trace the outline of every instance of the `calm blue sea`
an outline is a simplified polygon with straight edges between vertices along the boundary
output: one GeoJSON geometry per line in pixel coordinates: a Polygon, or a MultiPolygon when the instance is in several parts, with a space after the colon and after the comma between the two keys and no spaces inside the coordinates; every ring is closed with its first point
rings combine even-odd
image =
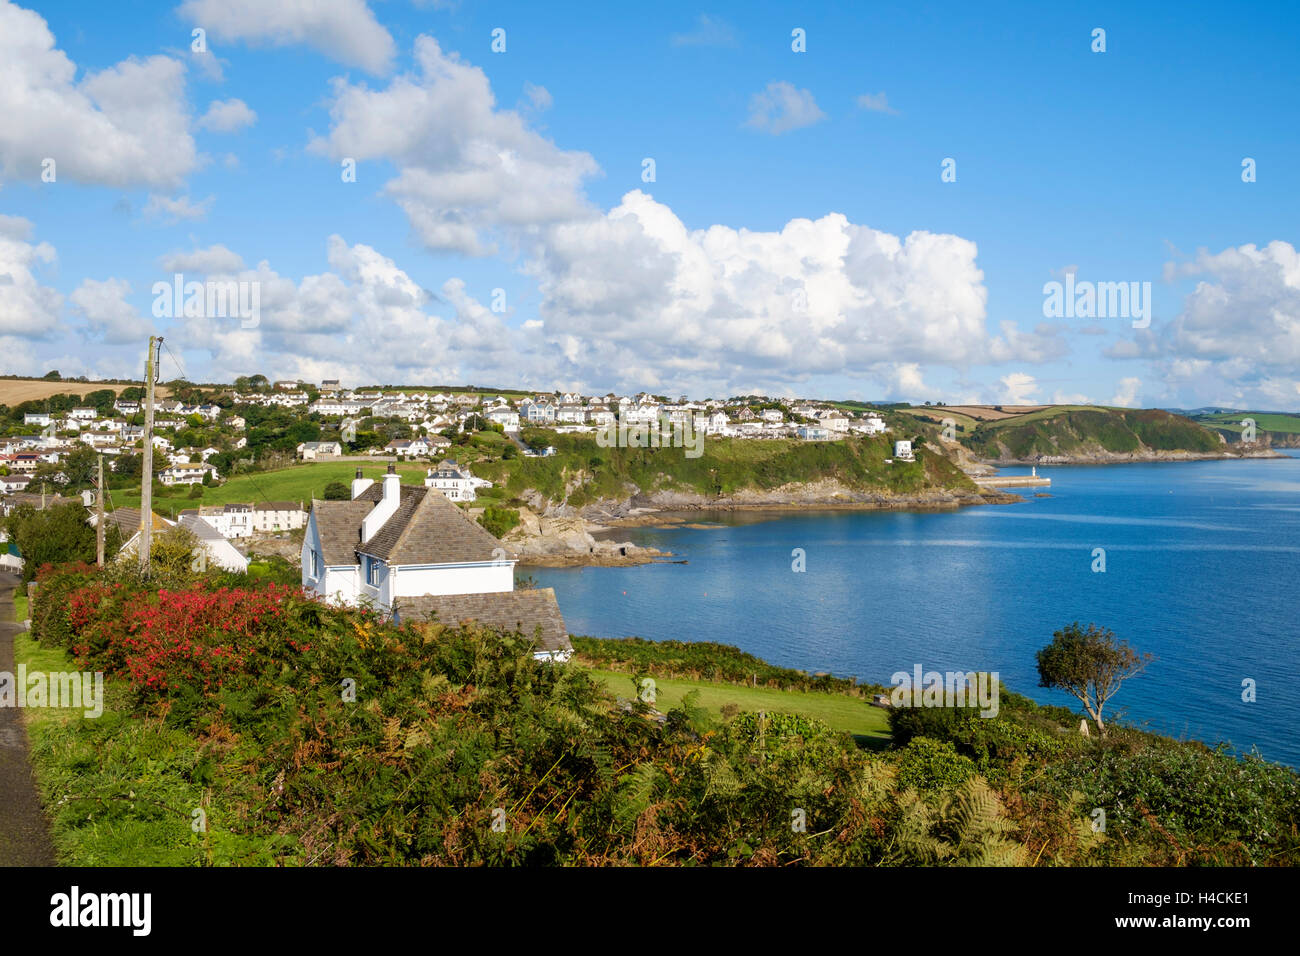
{"type": "Polygon", "coordinates": [[[1127,722],[1172,735],[1257,749],[1266,758],[1300,767],[1300,458],[1264,460],[1044,468],[1051,489],[1023,489],[1024,503],[939,513],[872,512],[704,513],[691,519],[720,525],[710,529],[631,529],[617,536],[671,551],[690,563],[621,568],[531,569],[539,585],[553,587],[572,634],[729,642],[776,664],[886,683],[896,670],[996,670],[1008,688],[1047,703],[1075,704],[1067,695],[1038,688],[1034,652],[1051,641],[1053,631],[1074,620],[1102,624],[1158,658],[1113,700],[1127,722]],[[792,571],[792,550],[804,549],[806,572],[792,571]],[[1256,702],[1241,700],[1245,679],[1256,682],[1256,702]],[[1093,571],[1096,548],[1105,549],[1105,573],[1093,571]]]}

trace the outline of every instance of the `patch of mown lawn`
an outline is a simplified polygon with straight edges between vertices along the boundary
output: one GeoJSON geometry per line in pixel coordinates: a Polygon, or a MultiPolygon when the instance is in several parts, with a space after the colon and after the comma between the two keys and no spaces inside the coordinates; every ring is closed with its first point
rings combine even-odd
{"type": "MultiPolygon", "coordinates": [[[[887,745],[890,739],[887,711],[873,706],[864,699],[836,694],[795,691],[713,682],[660,677],[654,679],[656,695],[655,708],[662,712],[679,706],[689,693],[698,692],[696,705],[718,715],[726,704],[735,705],[740,711],[793,713],[819,719],[832,729],[853,734],[860,744],[875,749],[887,745]]],[[[603,683],[614,696],[631,699],[637,695],[632,673],[593,669],[588,671],[592,677],[603,683]]]]}

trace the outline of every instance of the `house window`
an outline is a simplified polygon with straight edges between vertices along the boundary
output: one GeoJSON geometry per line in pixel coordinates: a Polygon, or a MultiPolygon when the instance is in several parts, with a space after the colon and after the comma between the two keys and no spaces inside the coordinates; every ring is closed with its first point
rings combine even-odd
{"type": "Polygon", "coordinates": [[[372,586],[377,587],[379,583],[379,574],[380,562],[376,559],[367,557],[367,583],[372,586]]]}
{"type": "Polygon", "coordinates": [[[311,574],[313,578],[318,578],[320,574],[319,553],[313,549],[310,553],[311,563],[311,574]]]}

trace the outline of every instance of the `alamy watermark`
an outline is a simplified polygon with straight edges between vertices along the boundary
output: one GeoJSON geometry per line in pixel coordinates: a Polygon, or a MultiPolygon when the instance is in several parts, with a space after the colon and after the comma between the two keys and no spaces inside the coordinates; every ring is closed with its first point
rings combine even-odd
{"type": "Polygon", "coordinates": [[[129,928],[136,937],[148,936],[151,931],[152,894],[147,892],[107,893],[82,892],[79,886],[73,885],[68,893],[57,893],[50,897],[51,912],[49,919],[51,927],[62,928],[92,927],[101,928],[129,928]]]}
{"type": "Polygon", "coordinates": [[[911,673],[900,671],[893,674],[889,682],[895,687],[890,696],[892,707],[978,707],[982,718],[996,717],[999,709],[1000,680],[998,672],[952,672],[924,671],[918,662],[911,673]]]}
{"type": "Polygon", "coordinates": [[[1150,326],[1152,297],[1151,282],[1106,282],[1076,281],[1074,272],[1066,272],[1065,282],[1049,281],[1043,285],[1043,315],[1047,318],[1132,318],[1132,327],[1140,330],[1150,326]]]}
{"type": "Polygon", "coordinates": [[[228,280],[185,281],[183,273],[175,273],[171,283],[160,281],[154,284],[151,291],[154,296],[152,313],[155,318],[206,318],[211,319],[240,318],[241,328],[250,329],[260,326],[260,280],[228,280]]]}
{"type": "Polygon", "coordinates": [[[7,671],[0,671],[0,707],[82,709],[86,718],[93,719],[100,717],[104,709],[104,674],[100,672],[36,672],[28,673],[26,665],[19,663],[17,676],[7,671]]]}
{"type": "Polygon", "coordinates": [[[632,423],[623,422],[601,426],[596,433],[597,446],[604,448],[659,448],[676,447],[685,448],[685,458],[697,458],[703,455],[704,435],[689,424],[661,419],[653,423],[640,422],[632,423]]]}

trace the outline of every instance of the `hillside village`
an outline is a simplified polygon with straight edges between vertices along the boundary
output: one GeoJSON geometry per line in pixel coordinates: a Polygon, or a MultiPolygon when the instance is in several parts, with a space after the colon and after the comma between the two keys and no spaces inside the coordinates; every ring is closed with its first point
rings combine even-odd
{"type": "MultiPolygon", "coordinates": [[[[502,458],[549,456],[555,449],[526,443],[529,428],[562,435],[656,428],[721,439],[833,442],[851,435],[881,435],[890,429],[875,412],[851,413],[828,403],[752,397],[699,401],[650,395],[537,394],[342,388],[339,382],[270,381],[254,376],[237,380],[234,387],[168,384],[169,396],[154,401],[152,434],[155,507],[168,503],[169,518],[154,510],[151,527],[158,535],[177,525],[191,533],[202,563],[243,574],[261,549],[298,561],[303,589],[333,603],[371,606],[395,620],[441,616],[517,628],[541,636],[538,655],[563,659],[571,650],[554,594],[548,590],[514,590],[515,555],[465,509],[495,485],[461,460],[471,435],[497,432],[502,458]],[[422,462],[423,483],[404,485],[391,464],[379,483],[361,476],[322,499],[203,503],[204,491],[240,474],[258,475],[294,464],[351,461],[422,462]]],[[[103,465],[106,521],[119,531],[119,558],[133,559],[140,542],[142,511],[113,503],[115,489],[125,498],[140,484],[146,417],[141,387],[51,396],[0,410],[0,509],[6,516],[21,504],[37,510],[71,502],[85,507],[87,524],[98,523],[93,492],[103,465]]],[[[587,541],[592,551],[615,561],[626,556],[619,547],[587,541]]],[[[910,442],[903,440],[894,449],[900,460],[911,460],[910,442]]],[[[21,565],[21,556],[9,552],[4,560],[21,565]]]]}
{"type": "MultiPolygon", "coordinates": [[[[515,396],[377,389],[344,389],[330,379],[315,385],[290,380],[257,386],[242,378],[234,388],[187,389],[202,400],[157,399],[154,405],[155,476],[162,487],[208,485],[268,457],[281,456],[314,461],[358,455],[441,461],[453,446],[453,436],[488,425],[514,438],[524,455],[546,454],[517,441],[521,428],[542,427],[561,433],[594,433],[617,425],[666,427],[714,437],[832,441],[851,434],[878,435],[889,430],[884,418],[870,410],[856,415],[826,403],[753,397],[700,401],[642,394],[587,396],[572,392],[515,396]]],[[[145,423],[141,388],[132,388],[115,397],[110,389],[90,394],[99,402],[70,405],[56,399],[27,402],[9,411],[0,434],[0,496],[86,485],[86,464],[102,453],[109,476],[138,482],[145,423]]],[[[454,465],[430,476],[433,485],[457,500],[473,500],[474,477],[454,465]]]]}

